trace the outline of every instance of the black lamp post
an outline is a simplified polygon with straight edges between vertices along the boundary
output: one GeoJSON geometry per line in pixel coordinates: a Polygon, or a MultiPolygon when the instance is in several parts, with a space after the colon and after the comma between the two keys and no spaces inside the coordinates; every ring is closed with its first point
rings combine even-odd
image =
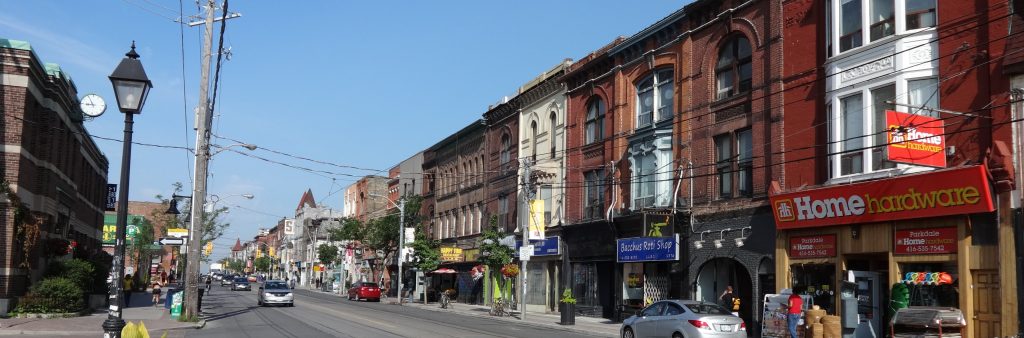
{"type": "Polygon", "coordinates": [[[110,287],[108,317],[102,324],[105,338],[119,338],[125,323],[122,319],[122,311],[125,307],[122,301],[125,247],[132,136],[133,116],[140,113],[152,85],[146,74],[135,50],[134,40],[131,49],[109,77],[112,83],[119,109],[125,114],[125,124],[123,144],[123,156],[121,165],[120,188],[117,204],[116,231],[115,249],[111,274],[112,280],[110,287]]]}

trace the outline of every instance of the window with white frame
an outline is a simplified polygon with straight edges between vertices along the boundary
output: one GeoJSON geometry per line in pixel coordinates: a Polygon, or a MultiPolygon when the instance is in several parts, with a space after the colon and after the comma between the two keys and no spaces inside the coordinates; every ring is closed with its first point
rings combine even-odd
{"type": "MultiPolygon", "coordinates": [[[[838,44],[840,53],[862,46],[865,41],[872,42],[906,31],[932,27],[936,26],[936,0],[833,0],[826,6],[829,16],[826,20],[830,28],[838,31],[838,44]],[[903,15],[897,17],[898,9],[902,9],[903,15]],[[838,2],[838,6],[833,6],[833,2],[838,2]],[[837,16],[837,20],[833,20],[832,15],[837,16]],[[833,28],[832,22],[839,26],[833,28]],[[864,29],[865,25],[869,28],[864,29]]],[[[830,31],[825,37],[831,39],[830,31]]],[[[832,40],[825,44],[831,46],[832,40]]]]}
{"type": "Polygon", "coordinates": [[[653,206],[655,201],[655,192],[657,164],[656,157],[653,152],[648,152],[641,155],[636,155],[634,158],[633,182],[632,186],[633,196],[633,209],[638,210],[647,207],[653,206]]]}
{"type": "Polygon", "coordinates": [[[716,158],[716,170],[718,196],[721,200],[736,197],[751,197],[753,193],[753,146],[751,129],[746,129],[719,135],[714,138],[716,158]]]}
{"type": "Polygon", "coordinates": [[[551,185],[544,185],[540,187],[540,199],[544,201],[544,224],[549,227],[552,223],[553,199],[553,190],[551,185]]]}
{"type": "Polygon", "coordinates": [[[537,149],[538,141],[537,143],[538,130],[538,126],[536,121],[532,121],[530,126],[531,132],[531,160],[535,162],[537,158],[537,149]]]}
{"type": "Polygon", "coordinates": [[[507,229],[508,222],[509,204],[509,200],[507,195],[502,195],[498,197],[498,210],[497,214],[498,221],[498,225],[500,229],[507,229]]]}
{"type": "Polygon", "coordinates": [[[553,159],[556,157],[556,150],[557,143],[555,137],[555,129],[557,122],[556,118],[557,118],[556,112],[552,111],[549,116],[549,130],[548,134],[549,148],[550,153],[549,157],[553,159]]]}
{"type": "Polygon", "coordinates": [[[642,80],[636,85],[637,95],[637,128],[651,126],[656,120],[660,121],[672,118],[673,112],[673,99],[674,95],[672,78],[673,74],[672,69],[664,69],[662,70],[657,70],[647,77],[642,80]]]}
{"type": "Polygon", "coordinates": [[[831,174],[839,177],[896,168],[897,164],[888,160],[886,131],[888,127],[886,119],[886,110],[898,110],[891,102],[901,102],[914,108],[900,109],[915,114],[937,117],[936,113],[928,108],[934,108],[939,106],[938,80],[934,77],[925,77],[865,88],[840,97],[837,104],[831,110],[836,116],[831,120],[835,122],[832,128],[833,140],[833,161],[838,161],[838,171],[831,174]],[[905,95],[896,94],[905,87],[905,95]]]}
{"type": "Polygon", "coordinates": [[[603,140],[604,132],[604,128],[605,104],[601,99],[595,96],[588,105],[585,128],[586,128],[586,133],[585,138],[586,144],[590,144],[599,141],[603,140]]]}
{"type": "Polygon", "coordinates": [[[604,197],[605,179],[603,170],[599,169],[584,173],[584,178],[585,186],[583,199],[584,203],[584,212],[583,219],[589,220],[602,218],[604,207],[604,197]]]}
{"type": "Polygon", "coordinates": [[[722,99],[730,97],[734,95],[746,92],[751,89],[752,79],[752,60],[751,47],[749,41],[746,37],[739,35],[735,35],[723,45],[720,51],[715,70],[717,90],[717,98],[722,99]]]}

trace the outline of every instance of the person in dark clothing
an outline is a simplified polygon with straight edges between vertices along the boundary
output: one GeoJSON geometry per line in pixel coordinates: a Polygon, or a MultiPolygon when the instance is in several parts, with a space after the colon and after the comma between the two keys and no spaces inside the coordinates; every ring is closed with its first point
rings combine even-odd
{"type": "Polygon", "coordinates": [[[734,316],[739,316],[739,308],[740,306],[739,299],[733,292],[733,287],[731,286],[727,286],[724,292],[720,297],[720,301],[722,306],[729,310],[734,316]]]}

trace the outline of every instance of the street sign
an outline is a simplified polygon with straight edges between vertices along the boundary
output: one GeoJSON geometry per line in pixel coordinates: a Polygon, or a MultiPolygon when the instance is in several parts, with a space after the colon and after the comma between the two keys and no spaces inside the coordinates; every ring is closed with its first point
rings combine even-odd
{"type": "Polygon", "coordinates": [[[521,246],[520,249],[519,256],[521,261],[529,261],[531,256],[532,256],[534,250],[534,246],[532,245],[521,246]]]}
{"type": "Polygon", "coordinates": [[[167,235],[171,237],[180,238],[188,236],[188,229],[182,228],[168,228],[167,231],[167,235]]]}
{"type": "Polygon", "coordinates": [[[179,246],[185,244],[185,239],[181,238],[169,238],[165,237],[158,240],[155,244],[164,245],[175,245],[179,246]]]}

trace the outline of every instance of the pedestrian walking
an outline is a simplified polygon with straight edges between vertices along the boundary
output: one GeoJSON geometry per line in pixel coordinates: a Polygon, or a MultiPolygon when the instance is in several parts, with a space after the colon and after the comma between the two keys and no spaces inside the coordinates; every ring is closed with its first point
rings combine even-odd
{"type": "Polygon", "coordinates": [[[739,317],[740,302],[741,302],[740,298],[733,293],[733,287],[729,285],[720,297],[720,301],[722,306],[730,310],[733,315],[739,317]]]}
{"type": "Polygon", "coordinates": [[[124,276],[123,285],[123,293],[125,301],[124,302],[124,307],[126,308],[130,306],[130,302],[132,290],[133,282],[131,273],[124,276]]]}
{"type": "Polygon", "coordinates": [[[211,291],[212,285],[212,277],[207,277],[205,282],[206,286],[206,292],[208,295],[211,291]]]}
{"type": "Polygon", "coordinates": [[[152,298],[153,306],[156,307],[159,305],[160,301],[161,292],[162,292],[160,284],[158,282],[154,282],[152,285],[152,298]]]}

